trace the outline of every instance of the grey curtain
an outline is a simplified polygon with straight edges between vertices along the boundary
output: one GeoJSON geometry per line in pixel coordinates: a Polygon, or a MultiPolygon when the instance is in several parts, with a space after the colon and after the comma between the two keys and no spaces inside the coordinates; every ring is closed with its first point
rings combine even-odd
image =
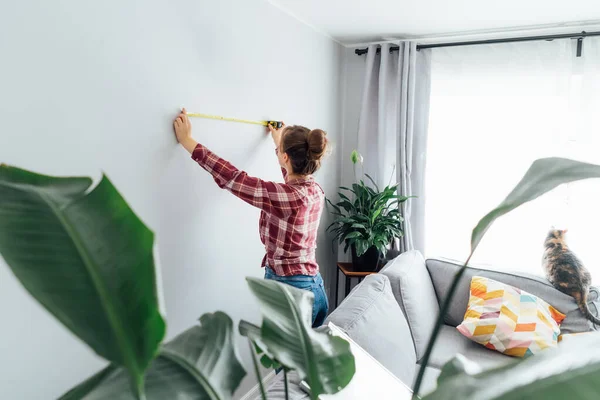
{"type": "Polygon", "coordinates": [[[428,123],[431,74],[431,50],[416,51],[416,43],[408,42],[382,44],[380,54],[376,54],[377,45],[371,45],[367,54],[365,76],[358,134],[358,151],[364,156],[364,170],[381,186],[396,182],[400,184],[399,193],[403,195],[414,195],[419,197],[403,203],[402,213],[405,219],[404,228],[405,235],[400,241],[399,246],[401,251],[416,249],[424,253],[425,243],[424,221],[426,144],[428,123]],[[400,47],[399,51],[390,52],[390,47],[396,45],[400,47]]]}

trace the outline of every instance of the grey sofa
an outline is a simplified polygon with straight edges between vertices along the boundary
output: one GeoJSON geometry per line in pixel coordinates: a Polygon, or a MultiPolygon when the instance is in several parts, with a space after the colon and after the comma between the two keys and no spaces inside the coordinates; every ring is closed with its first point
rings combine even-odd
{"type": "MultiPolygon", "coordinates": [[[[343,329],[348,335],[401,380],[412,387],[415,378],[440,309],[440,304],[447,294],[453,277],[460,267],[459,263],[438,259],[425,260],[419,252],[412,251],[402,254],[387,264],[379,274],[371,275],[358,285],[327,319],[343,329]]],[[[485,268],[469,267],[462,277],[448,313],[444,317],[445,322],[433,351],[420,392],[424,394],[435,388],[437,378],[443,365],[459,353],[476,362],[485,370],[510,362],[512,358],[488,349],[465,338],[455,328],[462,320],[467,307],[471,277],[476,275],[490,278],[520,288],[541,298],[566,315],[561,327],[561,333],[574,333],[595,330],[593,324],[586,320],[578,309],[574,299],[553,288],[545,279],[531,275],[506,273],[485,268]]],[[[284,398],[281,376],[269,388],[269,399],[284,398]]],[[[598,308],[599,292],[594,287],[589,297],[592,311],[598,308]]],[[[290,399],[304,399],[309,397],[294,386],[290,399]]]]}

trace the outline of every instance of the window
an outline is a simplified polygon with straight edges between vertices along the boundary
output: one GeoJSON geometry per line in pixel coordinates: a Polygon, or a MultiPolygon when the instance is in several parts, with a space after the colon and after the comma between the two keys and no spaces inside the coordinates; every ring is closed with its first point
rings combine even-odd
{"type": "MultiPolygon", "coordinates": [[[[442,256],[464,261],[469,254],[471,231],[481,218],[504,199],[536,158],[556,156],[600,164],[600,39],[585,38],[582,58],[575,57],[576,40],[564,40],[433,49],[430,117],[427,156],[426,185],[426,252],[428,256],[442,256]]],[[[551,226],[568,228],[568,243],[592,273],[595,283],[600,283],[600,179],[591,179],[563,186],[497,220],[475,252],[471,262],[543,275],[541,264],[544,237],[551,226]]]]}

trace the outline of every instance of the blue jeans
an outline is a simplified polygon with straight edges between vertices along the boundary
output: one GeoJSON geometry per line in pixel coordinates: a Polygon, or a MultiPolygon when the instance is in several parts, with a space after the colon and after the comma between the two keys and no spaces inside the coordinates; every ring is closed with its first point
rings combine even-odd
{"type": "Polygon", "coordinates": [[[311,291],[314,295],[314,301],[312,317],[312,323],[313,329],[322,325],[327,315],[329,306],[327,297],[325,291],[323,281],[320,273],[314,276],[305,275],[283,276],[278,276],[270,267],[265,267],[265,279],[274,280],[301,289],[311,291]]]}

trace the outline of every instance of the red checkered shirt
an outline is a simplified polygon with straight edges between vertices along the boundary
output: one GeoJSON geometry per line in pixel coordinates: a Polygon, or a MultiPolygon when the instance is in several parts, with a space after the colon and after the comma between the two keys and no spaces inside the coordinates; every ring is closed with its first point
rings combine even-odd
{"type": "Polygon", "coordinates": [[[219,187],[227,190],[246,202],[261,209],[259,225],[260,238],[265,247],[266,253],[262,262],[262,266],[268,265],[279,276],[306,275],[316,275],[319,269],[315,256],[317,233],[324,204],[324,192],[312,177],[305,179],[288,180],[286,172],[282,169],[286,183],[269,182],[250,176],[245,172],[239,170],[225,160],[220,158],[205,147],[199,144],[192,153],[192,158],[202,167],[211,174],[219,187]]]}

